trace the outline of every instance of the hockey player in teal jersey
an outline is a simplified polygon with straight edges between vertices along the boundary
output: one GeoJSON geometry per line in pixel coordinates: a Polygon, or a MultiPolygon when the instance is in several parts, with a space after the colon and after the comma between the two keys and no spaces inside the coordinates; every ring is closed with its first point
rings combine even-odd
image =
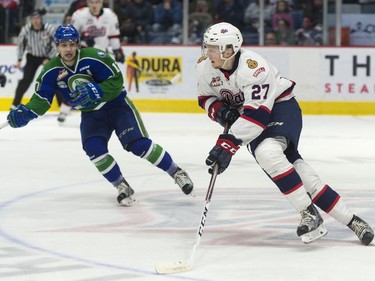
{"type": "Polygon", "coordinates": [[[100,49],[90,48],[80,49],[80,37],[76,29],[71,25],[58,26],[55,35],[55,43],[59,55],[51,60],[45,65],[37,79],[34,94],[26,105],[22,104],[8,114],[8,121],[10,126],[16,128],[25,126],[33,119],[46,113],[51,106],[54,95],[57,91],[61,93],[67,103],[81,111],[81,122],[80,126],[82,146],[90,160],[108,181],[119,190],[117,200],[120,205],[129,206],[133,204],[135,200],[133,196],[134,192],[123,176],[118,165],[108,150],[108,143],[112,133],[115,132],[124,149],[150,162],[170,175],[186,195],[193,194],[193,183],[186,172],[176,165],[168,152],[149,138],[147,131],[136,108],[128,97],[123,85],[123,76],[118,66],[108,53],[100,49]]]}

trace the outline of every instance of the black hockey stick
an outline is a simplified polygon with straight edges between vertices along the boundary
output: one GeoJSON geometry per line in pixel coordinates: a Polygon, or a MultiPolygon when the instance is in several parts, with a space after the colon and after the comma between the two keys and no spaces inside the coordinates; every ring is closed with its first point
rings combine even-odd
{"type": "MultiPolygon", "coordinates": [[[[212,195],[214,188],[215,183],[218,173],[218,166],[219,165],[215,164],[212,169],[212,173],[210,181],[206,195],[205,202],[201,218],[198,229],[196,235],[195,240],[191,254],[189,259],[183,261],[165,262],[157,263],[155,267],[156,272],[160,274],[170,274],[183,272],[192,270],[194,264],[197,248],[200,242],[203,232],[212,195]]],[[[225,125],[224,133],[227,133],[229,129],[229,125],[225,125]]]]}

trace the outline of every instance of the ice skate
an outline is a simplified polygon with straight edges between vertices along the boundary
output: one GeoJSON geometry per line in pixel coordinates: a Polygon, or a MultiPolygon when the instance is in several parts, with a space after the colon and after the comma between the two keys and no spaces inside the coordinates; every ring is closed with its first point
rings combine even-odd
{"type": "Polygon", "coordinates": [[[180,187],[183,193],[187,195],[191,195],[194,197],[193,187],[193,183],[190,178],[188,174],[183,170],[180,168],[178,168],[176,172],[173,175],[174,180],[176,184],[180,187]]]}
{"type": "Polygon", "coordinates": [[[60,107],[60,111],[57,119],[60,124],[64,123],[67,117],[71,112],[71,107],[68,105],[64,103],[61,103],[60,107]]]}
{"type": "Polygon", "coordinates": [[[365,221],[358,217],[359,216],[354,215],[352,219],[348,225],[347,225],[356,235],[359,239],[361,243],[365,245],[369,245],[372,241],[374,237],[374,233],[371,227],[365,221]]]}
{"type": "Polygon", "coordinates": [[[134,204],[136,201],[133,197],[134,191],[127,182],[126,182],[124,178],[123,181],[117,186],[118,192],[119,195],[118,195],[117,199],[118,203],[122,206],[128,207],[134,204]]]}
{"type": "Polygon", "coordinates": [[[60,112],[57,119],[58,122],[61,123],[65,122],[67,115],[67,113],[61,112],[60,112]]]}
{"type": "Polygon", "coordinates": [[[312,204],[300,213],[302,217],[300,224],[297,229],[297,234],[305,244],[311,243],[320,238],[326,235],[328,231],[323,225],[323,220],[315,206],[312,204]]]}

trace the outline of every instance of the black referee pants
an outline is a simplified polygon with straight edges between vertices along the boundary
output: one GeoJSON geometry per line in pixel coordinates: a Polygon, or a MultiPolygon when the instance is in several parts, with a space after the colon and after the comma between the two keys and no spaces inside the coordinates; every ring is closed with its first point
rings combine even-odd
{"type": "Polygon", "coordinates": [[[20,80],[16,89],[15,96],[13,102],[13,106],[16,106],[20,104],[23,96],[28,89],[30,85],[33,81],[35,74],[38,68],[42,63],[44,59],[47,59],[44,57],[37,57],[30,54],[26,54],[26,64],[24,68],[24,71],[23,78],[20,80]]]}

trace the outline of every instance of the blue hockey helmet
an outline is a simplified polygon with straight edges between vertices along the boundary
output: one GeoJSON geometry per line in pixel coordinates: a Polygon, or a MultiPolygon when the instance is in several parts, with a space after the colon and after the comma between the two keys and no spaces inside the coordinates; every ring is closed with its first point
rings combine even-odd
{"type": "Polygon", "coordinates": [[[70,41],[77,42],[79,45],[80,41],[80,37],[78,32],[74,26],[70,24],[66,25],[60,25],[57,29],[54,35],[54,40],[56,45],[57,45],[62,41],[70,41]]]}

